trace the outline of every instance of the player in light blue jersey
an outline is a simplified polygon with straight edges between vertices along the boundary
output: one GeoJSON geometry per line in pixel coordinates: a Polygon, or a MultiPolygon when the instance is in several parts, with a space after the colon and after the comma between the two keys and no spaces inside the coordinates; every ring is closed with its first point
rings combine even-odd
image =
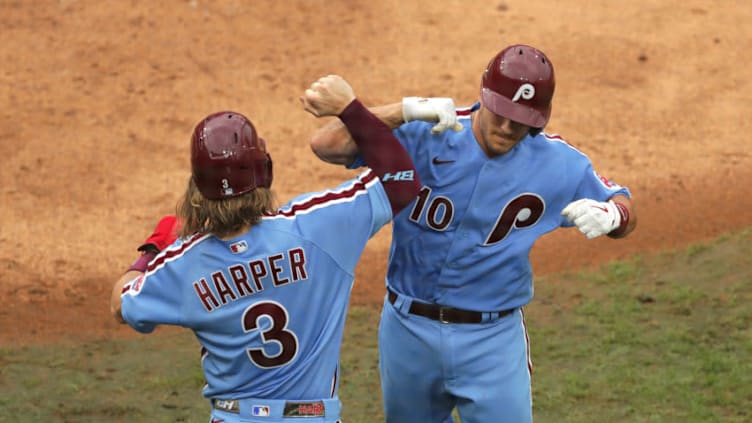
{"type": "Polygon", "coordinates": [[[192,173],[177,216],[165,216],[139,250],[145,252],[114,285],[110,306],[115,317],[138,331],[149,334],[160,323],[191,328],[203,348],[201,362],[206,382],[202,392],[211,404],[211,422],[279,422],[286,421],[339,422],[341,405],[337,394],[340,382],[339,353],[356,264],[370,238],[415,198],[421,186],[408,155],[391,131],[356,99],[351,86],[339,76],[330,75],[315,81],[300,99],[305,109],[316,116],[337,116],[353,135],[370,169],[335,188],[299,196],[278,209],[273,208],[271,158],[251,122],[241,114],[227,111],[210,115],[197,123],[191,139],[192,173]]]}
{"type": "MultiPolygon", "coordinates": [[[[528,423],[532,421],[531,363],[529,343],[522,308],[533,299],[533,274],[528,255],[537,238],[560,227],[577,226],[589,239],[604,235],[614,238],[624,237],[634,229],[636,221],[629,190],[596,173],[589,158],[560,137],[542,131],[549,119],[555,83],[553,65],[540,50],[524,45],[513,45],[502,50],[491,60],[481,78],[480,101],[469,108],[455,110],[453,99],[405,97],[402,102],[373,108],[373,112],[392,128],[413,159],[423,186],[417,199],[394,219],[386,282],[387,289],[379,330],[381,382],[387,423],[423,423],[452,422],[451,413],[455,407],[463,423],[528,423]]],[[[343,126],[336,121],[323,126],[311,140],[313,150],[325,161],[357,167],[363,164],[359,149],[343,126]]]]}

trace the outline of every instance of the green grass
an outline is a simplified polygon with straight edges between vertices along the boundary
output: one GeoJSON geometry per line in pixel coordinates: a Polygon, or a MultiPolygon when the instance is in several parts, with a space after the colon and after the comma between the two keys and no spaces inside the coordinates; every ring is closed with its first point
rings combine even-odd
{"type": "Polygon", "coordinates": [[[708,244],[690,246],[684,250],[605,265],[599,271],[549,276],[536,281],[537,298],[528,310],[534,364],[534,403],[537,422],[752,422],[752,306],[752,244],[749,230],[708,244]]]}
{"type": "MultiPolygon", "coordinates": [[[[535,423],[596,422],[752,422],[752,238],[749,230],[679,250],[606,264],[596,271],[560,273],[536,279],[536,300],[525,310],[532,344],[535,423]]],[[[23,347],[6,346],[0,350],[0,422],[207,422],[209,408],[199,393],[202,384],[197,343],[188,331],[159,330],[155,335],[119,340],[99,340],[76,346],[67,345],[23,347]]],[[[377,361],[378,307],[353,307],[349,314],[342,354],[343,381],[340,393],[344,404],[343,417],[347,423],[383,421],[377,361]]]]}

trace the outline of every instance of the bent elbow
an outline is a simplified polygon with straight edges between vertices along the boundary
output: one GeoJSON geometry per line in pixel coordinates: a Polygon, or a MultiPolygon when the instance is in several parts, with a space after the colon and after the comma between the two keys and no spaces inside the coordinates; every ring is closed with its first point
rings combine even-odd
{"type": "Polygon", "coordinates": [[[309,145],[313,153],[321,160],[329,163],[340,164],[337,160],[337,152],[333,140],[324,134],[319,133],[315,133],[311,138],[309,145]]]}
{"type": "Polygon", "coordinates": [[[335,121],[315,131],[310,140],[309,145],[313,153],[321,160],[328,163],[340,165],[350,165],[355,159],[358,153],[357,146],[353,141],[349,133],[343,125],[335,121]]]}
{"type": "Polygon", "coordinates": [[[321,160],[326,162],[330,162],[329,158],[331,154],[328,147],[326,140],[322,137],[317,137],[314,135],[311,139],[309,145],[313,153],[321,160]]]}
{"type": "Polygon", "coordinates": [[[121,324],[125,323],[124,319],[123,319],[120,305],[111,304],[110,306],[110,310],[111,314],[115,320],[116,321],[121,324]]]}

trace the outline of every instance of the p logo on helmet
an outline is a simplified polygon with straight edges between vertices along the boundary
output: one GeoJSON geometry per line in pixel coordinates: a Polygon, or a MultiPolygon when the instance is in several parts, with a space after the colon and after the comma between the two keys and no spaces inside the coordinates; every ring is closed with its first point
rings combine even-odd
{"type": "Polygon", "coordinates": [[[481,84],[481,103],[493,113],[534,128],[543,128],[548,122],[551,112],[551,106],[555,85],[554,68],[543,52],[533,47],[525,45],[513,45],[502,50],[491,60],[483,74],[481,84]]]}
{"type": "Polygon", "coordinates": [[[517,102],[521,97],[526,100],[529,100],[533,98],[535,94],[535,87],[528,83],[521,85],[518,89],[514,96],[512,100],[513,102],[517,102]]]}

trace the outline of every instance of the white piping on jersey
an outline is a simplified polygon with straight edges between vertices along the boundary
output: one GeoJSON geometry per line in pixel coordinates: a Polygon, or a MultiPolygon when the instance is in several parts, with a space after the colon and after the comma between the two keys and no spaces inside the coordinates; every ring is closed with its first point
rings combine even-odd
{"type": "MultiPolygon", "coordinates": [[[[305,214],[321,208],[337,204],[354,201],[358,196],[366,194],[369,188],[379,182],[379,178],[375,175],[371,169],[367,169],[349,183],[337,189],[323,191],[290,204],[285,209],[281,209],[274,216],[262,216],[262,220],[287,219],[294,219],[296,215],[305,214]],[[353,191],[359,184],[364,187],[353,191]],[[326,200],[326,196],[332,196],[334,199],[326,200]],[[345,195],[348,191],[352,192],[345,195]],[[279,213],[288,213],[288,215],[279,213]]],[[[183,243],[161,251],[154,259],[141,278],[145,278],[164,267],[166,263],[173,261],[181,257],[188,251],[213,234],[198,234],[188,237],[183,243]]],[[[132,281],[123,286],[123,294],[128,293],[136,296],[142,289],[142,285],[136,293],[130,290],[132,281]]],[[[146,282],[142,279],[141,283],[146,282]]]]}
{"type": "Polygon", "coordinates": [[[145,273],[144,276],[150,275],[163,267],[167,263],[175,260],[183,256],[188,251],[205,239],[213,235],[211,234],[194,234],[189,237],[182,243],[171,248],[168,248],[160,252],[154,259],[152,263],[156,264],[153,268],[149,267],[145,273]]]}
{"type": "Polygon", "coordinates": [[[291,219],[295,219],[297,215],[306,214],[322,208],[331,206],[337,204],[354,201],[358,196],[366,194],[369,188],[379,181],[370,168],[362,173],[348,184],[337,189],[327,190],[323,191],[289,204],[279,210],[276,215],[268,216],[263,216],[261,220],[291,219]],[[362,183],[363,187],[352,192],[353,188],[354,188],[362,183]],[[329,199],[325,198],[332,195],[335,198],[329,199]],[[346,195],[341,194],[352,191],[346,195]]]}
{"type": "Polygon", "coordinates": [[[542,135],[549,141],[554,142],[561,143],[574,150],[583,156],[587,157],[587,155],[569,143],[560,135],[555,133],[551,133],[541,132],[541,136],[542,135]]]}
{"type": "Polygon", "coordinates": [[[147,268],[145,272],[124,285],[120,295],[129,295],[134,296],[139,294],[143,289],[147,276],[152,274],[165,266],[166,263],[173,261],[183,256],[189,250],[212,234],[199,234],[190,235],[183,243],[175,246],[169,247],[157,254],[147,268]],[[135,280],[141,285],[135,291],[131,289],[135,280]]]}
{"type": "Polygon", "coordinates": [[[457,116],[457,118],[469,118],[472,113],[480,109],[480,102],[478,101],[476,102],[470,106],[461,107],[457,107],[455,108],[455,112],[457,116]]]}

